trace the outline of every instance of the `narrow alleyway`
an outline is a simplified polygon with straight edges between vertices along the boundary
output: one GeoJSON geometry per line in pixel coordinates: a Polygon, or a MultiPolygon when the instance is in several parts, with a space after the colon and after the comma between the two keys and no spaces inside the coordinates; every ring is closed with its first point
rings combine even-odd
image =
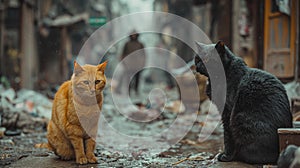
{"type": "MultiPolygon", "coordinates": [[[[194,41],[209,44],[221,41],[236,55],[242,58],[249,67],[264,70],[276,76],[285,86],[291,105],[295,130],[300,127],[299,32],[299,0],[266,0],[260,1],[242,0],[238,1],[230,0],[90,0],[0,0],[0,7],[0,167],[9,168],[24,168],[41,167],[51,168],[80,167],[84,168],[105,167],[136,167],[163,168],[167,167],[224,168],[276,168],[276,165],[252,165],[239,162],[219,162],[217,157],[223,150],[224,140],[220,114],[206,94],[207,84],[212,85],[205,76],[195,72],[195,59],[198,49],[194,41]],[[61,84],[72,76],[74,68],[74,59],[81,65],[87,64],[96,65],[108,61],[105,71],[107,81],[104,91],[104,101],[98,127],[97,143],[95,154],[98,160],[97,164],[78,165],[74,160],[62,161],[52,151],[34,147],[37,143],[47,142],[47,125],[51,117],[53,99],[61,84]],[[135,42],[142,44],[130,53],[124,54],[126,44],[132,40],[131,35],[136,35],[135,42]],[[139,74],[139,88],[135,87],[133,78],[139,74]]],[[[225,79],[217,84],[223,86],[229,83],[225,79]]],[[[288,138],[279,145],[292,143],[288,138]]],[[[222,99],[222,92],[214,95],[222,99]]]]}

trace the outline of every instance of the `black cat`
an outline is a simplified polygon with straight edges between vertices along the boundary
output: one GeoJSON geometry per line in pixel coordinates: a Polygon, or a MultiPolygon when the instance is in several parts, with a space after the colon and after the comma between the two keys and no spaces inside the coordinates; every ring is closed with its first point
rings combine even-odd
{"type": "MultiPolygon", "coordinates": [[[[222,62],[226,78],[226,103],[222,115],[222,119],[224,130],[224,144],[225,148],[223,153],[218,156],[218,161],[242,161],[247,163],[256,164],[276,163],[279,155],[279,138],[277,132],[278,128],[292,128],[292,117],[288,97],[282,83],[274,76],[264,71],[248,67],[242,59],[236,56],[225,46],[223,42],[209,45],[198,43],[199,53],[195,58],[195,63],[198,72],[207,76],[211,79],[215,76],[210,76],[203,61],[213,66],[218,66],[216,59],[217,56],[222,62]]],[[[211,99],[211,87],[209,82],[207,89],[207,94],[211,99]]],[[[214,90],[214,94],[218,94],[218,90],[214,90]]],[[[217,85],[224,84],[219,82],[217,85]]]]}

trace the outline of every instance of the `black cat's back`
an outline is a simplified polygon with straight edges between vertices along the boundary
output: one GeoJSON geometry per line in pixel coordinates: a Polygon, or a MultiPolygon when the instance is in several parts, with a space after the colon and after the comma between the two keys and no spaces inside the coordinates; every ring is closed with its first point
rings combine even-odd
{"type": "Polygon", "coordinates": [[[234,106],[231,115],[230,123],[233,139],[235,139],[236,153],[237,159],[250,163],[276,163],[279,153],[278,148],[278,138],[277,129],[280,128],[292,127],[292,116],[290,112],[290,108],[288,99],[286,95],[286,92],[281,82],[275,77],[267,72],[256,69],[248,68],[248,70],[241,80],[239,84],[234,106]]]}
{"type": "Polygon", "coordinates": [[[253,68],[249,68],[248,72],[244,75],[240,82],[238,88],[238,92],[239,90],[238,96],[244,98],[235,103],[244,108],[245,109],[249,108],[254,112],[248,115],[255,113],[259,113],[257,115],[261,116],[259,119],[267,121],[270,125],[274,124],[274,126],[279,127],[292,127],[292,114],[291,116],[289,101],[284,87],[280,80],[279,81],[276,77],[269,73],[258,69],[253,68]]]}

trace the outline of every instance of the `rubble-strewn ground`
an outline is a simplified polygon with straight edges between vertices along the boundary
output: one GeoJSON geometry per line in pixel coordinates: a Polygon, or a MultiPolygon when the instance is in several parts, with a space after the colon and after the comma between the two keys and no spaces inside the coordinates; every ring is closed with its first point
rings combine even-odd
{"type": "Polygon", "coordinates": [[[96,151],[99,163],[100,164],[92,164],[81,166],[77,165],[74,161],[61,161],[51,152],[50,152],[45,149],[37,149],[33,147],[35,144],[46,140],[45,133],[38,133],[24,134],[12,137],[5,137],[1,140],[0,153],[0,165],[6,167],[81,167],[154,167],[226,167],[230,168],[251,167],[258,167],[237,162],[223,163],[216,161],[215,157],[222,148],[222,136],[220,130],[219,130],[206,141],[202,143],[197,143],[196,140],[197,134],[196,130],[192,130],[182,141],[178,143],[172,148],[157,155],[151,157],[137,156],[127,156],[124,154],[117,152],[111,152],[100,146],[98,146],[96,151]]]}
{"type": "MultiPolygon", "coordinates": [[[[133,136],[147,137],[151,140],[153,139],[152,144],[147,144],[137,145],[138,143],[130,139],[125,140],[116,134],[111,134],[105,125],[100,127],[99,141],[96,152],[99,164],[78,165],[73,161],[60,161],[50,150],[33,148],[36,143],[46,142],[46,132],[41,125],[26,131],[22,130],[21,135],[11,136],[4,136],[0,141],[0,166],[3,167],[89,167],[168,167],[226,167],[230,168],[251,167],[258,167],[237,162],[221,163],[216,160],[216,155],[223,150],[223,140],[222,129],[219,125],[207,140],[203,142],[199,141],[200,136],[199,134],[204,125],[211,127],[219,122],[219,116],[210,112],[207,122],[203,122],[207,115],[207,108],[209,102],[202,103],[201,111],[194,122],[192,116],[188,112],[189,108],[185,106],[185,112],[179,113],[174,113],[180,111],[178,107],[174,107],[173,111],[167,110],[163,113],[159,112],[159,103],[152,102],[149,107],[146,99],[138,103],[139,98],[134,98],[131,100],[140,106],[130,107],[127,103],[126,98],[119,97],[118,101],[124,101],[120,108],[127,109],[125,114],[121,114],[116,108],[108,88],[105,92],[106,98],[104,104],[102,115],[109,124],[121,133],[128,137],[133,136]],[[187,128],[191,126],[190,122],[192,122],[193,126],[182,140],[172,142],[174,137],[160,136],[155,140],[154,134],[170,127],[170,123],[174,123],[176,130],[180,131],[181,128],[187,128]],[[170,145],[170,148],[151,150],[148,146],[155,146],[160,143],[170,145]],[[133,122],[125,116],[129,116],[137,120],[146,120],[150,118],[152,122],[133,122]],[[174,122],[176,118],[181,118],[180,122],[174,122]],[[153,115],[155,119],[152,121],[153,115]],[[156,117],[157,113],[159,117],[156,117]]],[[[166,91],[172,101],[178,99],[173,90],[166,91]]]]}

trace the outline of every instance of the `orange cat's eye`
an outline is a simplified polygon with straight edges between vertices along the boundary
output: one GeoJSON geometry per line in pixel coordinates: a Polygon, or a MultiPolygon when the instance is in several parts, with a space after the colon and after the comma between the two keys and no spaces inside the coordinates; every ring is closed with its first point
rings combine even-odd
{"type": "Polygon", "coordinates": [[[84,84],[89,84],[89,81],[85,80],[87,81],[83,81],[84,84]]]}
{"type": "Polygon", "coordinates": [[[101,81],[100,80],[96,80],[95,83],[95,84],[99,84],[101,81]]]}

